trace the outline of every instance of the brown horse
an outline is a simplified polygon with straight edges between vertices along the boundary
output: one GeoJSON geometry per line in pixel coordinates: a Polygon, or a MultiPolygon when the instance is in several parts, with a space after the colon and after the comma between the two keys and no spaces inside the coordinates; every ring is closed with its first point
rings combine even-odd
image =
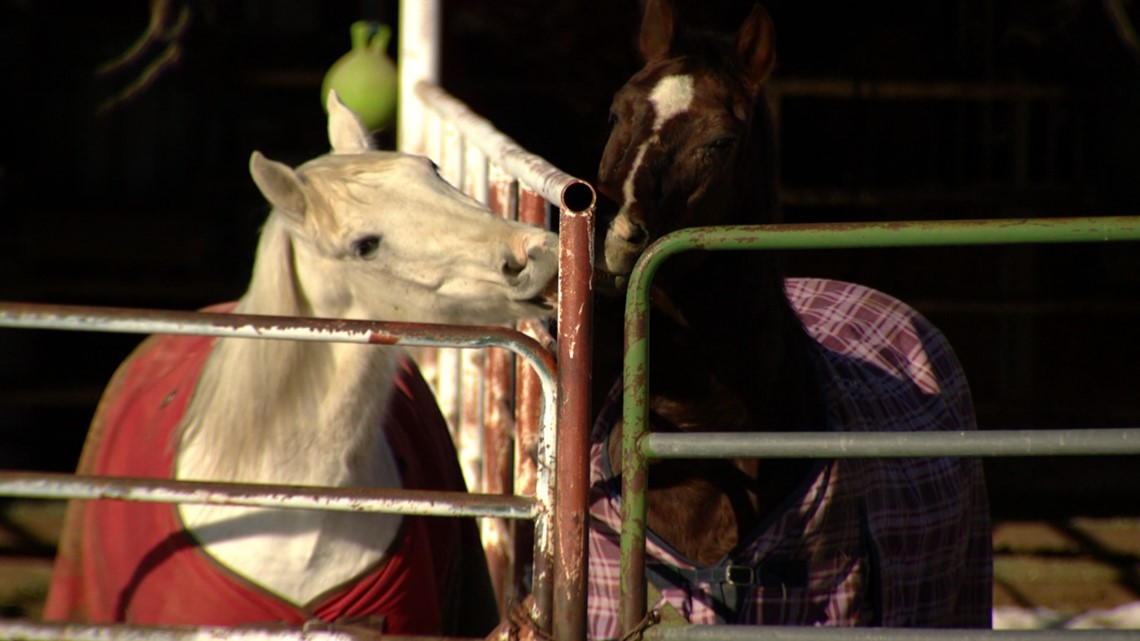
{"type": "MultiPolygon", "coordinates": [[[[940,459],[849,461],[739,459],[722,461],[663,461],[650,465],[648,515],[651,585],[690,620],[795,624],[957,626],[988,626],[991,570],[984,480],[977,460],[940,459]]],[[[857,285],[818,279],[782,279],[771,256],[760,252],[699,252],[675,257],[660,268],[651,293],[650,429],[697,432],[799,430],[883,431],[975,429],[972,403],[961,369],[942,335],[912,309],[885,295],[857,285]]],[[[603,267],[621,279],[650,242],[673,230],[695,226],[769,223],[774,219],[773,128],[764,89],[775,60],[772,22],[757,4],[734,35],[686,29],[666,2],[649,0],[639,39],[646,65],[617,92],[611,110],[613,126],[599,169],[600,190],[621,205],[604,238],[603,267]]],[[[591,637],[614,635],[616,516],[612,461],[620,460],[620,411],[612,394],[594,430],[590,590],[591,637]]]]}

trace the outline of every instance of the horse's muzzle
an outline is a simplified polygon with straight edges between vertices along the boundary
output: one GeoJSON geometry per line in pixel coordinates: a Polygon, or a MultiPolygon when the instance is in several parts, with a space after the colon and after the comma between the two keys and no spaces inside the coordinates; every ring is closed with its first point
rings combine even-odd
{"type": "Polygon", "coordinates": [[[648,244],[648,234],[644,226],[630,218],[625,212],[621,212],[613,221],[607,231],[604,244],[604,267],[611,273],[618,275],[626,275],[631,272],[637,259],[648,244]]]}

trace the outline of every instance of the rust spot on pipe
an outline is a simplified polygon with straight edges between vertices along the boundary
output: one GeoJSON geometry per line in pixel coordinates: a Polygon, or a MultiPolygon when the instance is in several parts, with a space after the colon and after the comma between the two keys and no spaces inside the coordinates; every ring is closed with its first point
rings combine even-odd
{"type": "Polygon", "coordinates": [[[390,345],[397,345],[400,341],[399,337],[390,334],[375,332],[370,332],[368,339],[369,344],[390,345]]]}

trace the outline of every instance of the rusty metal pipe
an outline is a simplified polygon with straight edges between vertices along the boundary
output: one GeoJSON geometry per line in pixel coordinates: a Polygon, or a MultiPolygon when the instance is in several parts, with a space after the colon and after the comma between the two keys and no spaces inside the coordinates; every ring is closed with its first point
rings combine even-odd
{"type": "MultiPolygon", "coordinates": [[[[0,639],[10,639],[23,641],[358,641],[365,637],[351,627],[335,624],[308,624],[302,627],[270,627],[170,626],[104,625],[69,623],[39,623],[24,621],[0,621],[0,639]]],[[[405,636],[384,634],[385,641],[443,641],[450,638],[437,636],[405,636]]]]}
{"type": "Polygon", "coordinates": [[[556,551],[557,564],[554,585],[554,638],[558,641],[580,641],[586,637],[586,612],[588,557],[587,541],[589,476],[589,435],[591,423],[591,391],[593,324],[593,285],[595,202],[591,189],[589,202],[563,203],[560,213],[559,341],[558,346],[559,385],[557,494],[556,517],[557,528],[556,551]]]}
{"type": "Polygon", "coordinates": [[[0,327],[144,334],[175,334],[223,337],[409,346],[443,346],[465,348],[504,347],[518,354],[554,379],[555,364],[551,354],[533,339],[514,330],[496,326],[476,326],[357,320],[341,320],[280,316],[208,312],[0,302],[0,327]]]}
{"type": "MultiPolygon", "coordinates": [[[[557,566],[555,542],[558,524],[557,501],[557,470],[562,459],[557,456],[557,434],[560,430],[550,431],[540,424],[535,453],[538,474],[535,479],[535,495],[546,518],[537,519],[534,528],[533,587],[534,606],[532,617],[541,630],[552,631],[553,593],[557,566]]],[[[524,185],[520,185],[517,202],[519,218],[526,221],[545,221],[546,202],[542,196],[524,185]]],[[[557,411],[560,420],[561,402],[557,411]]]]}
{"type": "Polygon", "coordinates": [[[39,499],[106,499],[143,502],[203,504],[292,509],[312,509],[357,512],[376,512],[449,517],[492,517],[510,519],[531,519],[537,515],[537,503],[531,498],[525,497],[389,488],[320,488],[307,486],[209,482],[85,476],[57,473],[0,472],[0,495],[39,499]]]}

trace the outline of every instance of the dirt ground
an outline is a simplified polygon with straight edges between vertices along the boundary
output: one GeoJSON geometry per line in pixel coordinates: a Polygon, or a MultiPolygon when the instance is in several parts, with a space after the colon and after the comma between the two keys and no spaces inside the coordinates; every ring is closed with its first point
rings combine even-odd
{"type": "MultiPolygon", "coordinates": [[[[1023,520],[997,520],[994,529],[995,569],[994,607],[1043,608],[1070,615],[1093,610],[1104,610],[1140,599],[1140,518],[1082,518],[1059,521],[1023,520]]],[[[39,618],[50,575],[55,544],[63,515],[63,503],[42,501],[0,501],[0,618],[39,618]]]]}
{"type": "Polygon", "coordinates": [[[0,500],[0,618],[25,617],[36,619],[40,617],[50,578],[55,548],[64,513],[64,502],[44,501],[0,500]]]}
{"type": "Polygon", "coordinates": [[[1107,609],[1140,599],[1140,519],[1131,518],[1077,518],[1056,522],[1034,521],[1006,521],[995,523],[994,533],[995,567],[994,606],[1040,607],[1070,614],[1107,609]]]}

